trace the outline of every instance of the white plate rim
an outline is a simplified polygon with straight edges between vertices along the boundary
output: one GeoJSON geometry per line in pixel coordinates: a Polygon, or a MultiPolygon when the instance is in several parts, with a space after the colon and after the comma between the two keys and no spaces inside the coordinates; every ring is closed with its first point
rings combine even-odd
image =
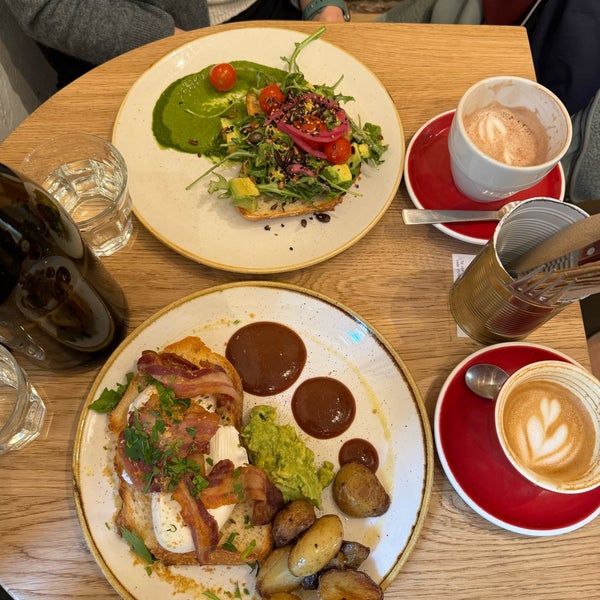
{"type": "Polygon", "coordinates": [[[485,355],[496,348],[513,347],[536,348],[554,353],[572,363],[579,364],[573,358],[562,352],[544,345],[530,342],[504,342],[480,348],[466,357],[458,363],[445,380],[439,393],[434,412],[434,437],[437,454],[443,469],[452,486],[466,504],[478,514],[491,523],[499,527],[512,532],[533,537],[543,537],[559,535],[577,530],[593,520],[600,514],[600,506],[592,513],[583,519],[569,526],[543,530],[520,527],[497,518],[489,513],[469,496],[456,479],[444,453],[441,440],[440,423],[441,408],[448,388],[459,372],[466,364],[479,356],[485,355]]]}
{"type": "MultiPolygon", "coordinates": [[[[194,249],[164,232],[165,218],[155,217],[141,199],[143,186],[134,173],[138,163],[145,164],[146,157],[138,156],[135,146],[140,134],[147,135],[144,127],[135,137],[131,128],[132,119],[147,120],[148,115],[139,117],[141,97],[147,95],[143,88],[161,69],[180,63],[199,49],[216,44],[228,44],[232,47],[249,47],[242,41],[250,35],[265,40],[267,35],[272,43],[285,40],[281,50],[272,50],[273,59],[290,54],[294,43],[307,38],[306,32],[273,27],[251,27],[221,30],[216,26],[215,32],[188,42],[171,51],[148,68],[134,83],[123,100],[114,122],[112,137],[113,142],[131,166],[129,180],[134,214],[149,232],[172,250],[197,262],[222,270],[241,273],[262,274],[285,272],[300,269],[327,260],[349,248],[363,238],[382,218],[397,193],[402,178],[405,152],[405,141],[403,127],[393,100],[379,79],[364,64],[342,49],[323,39],[317,39],[303,50],[298,59],[299,64],[310,80],[310,70],[324,69],[322,57],[311,62],[311,53],[326,52],[337,61],[347,65],[339,70],[345,77],[338,89],[342,92],[359,98],[369,84],[375,87],[378,104],[377,112],[385,112],[389,117],[388,122],[380,122],[371,108],[364,108],[357,100],[358,116],[353,113],[352,104],[347,107],[350,114],[381,125],[388,148],[384,156],[385,162],[377,168],[366,165],[358,183],[358,192],[367,194],[357,200],[372,199],[372,209],[367,212],[349,197],[331,213],[332,220],[309,237],[297,218],[254,222],[253,226],[261,230],[267,225],[279,229],[284,223],[286,240],[296,243],[286,246],[263,236],[280,254],[271,252],[267,261],[267,249],[261,259],[267,262],[262,265],[250,265],[241,258],[223,260],[205,255],[209,250],[194,249]],[[314,241],[332,236],[334,226],[340,230],[335,241],[322,250],[314,241]],[[289,248],[303,256],[291,258],[281,251],[289,248]],[[349,87],[350,77],[361,77],[360,86],[356,81],[349,87]],[[352,74],[348,75],[348,65],[352,65],[352,74]]],[[[213,210],[212,217],[218,219],[218,226],[231,228],[224,233],[248,232],[250,225],[229,206],[224,217],[213,210]]],[[[199,70],[211,62],[209,55],[195,68],[190,67],[167,80],[157,92],[156,99],[171,82],[187,73],[199,70]]],[[[158,157],[163,152],[152,138],[154,145],[152,157],[158,157]]],[[[194,225],[190,224],[187,236],[191,238],[194,225]]],[[[192,173],[198,174],[203,171],[197,165],[192,173]]],[[[326,83],[335,83],[324,76],[320,80],[326,83]]],[[[155,103],[147,100],[146,112],[155,103]]],[[[244,60],[253,60],[252,55],[245,55],[244,60]]],[[[253,242],[258,234],[252,230],[253,242]]],[[[327,68],[331,69],[332,61],[328,61],[327,68]]],[[[237,59],[233,56],[224,60],[237,59]]]]}
{"type": "MultiPolygon", "coordinates": [[[[433,482],[434,461],[433,456],[433,440],[426,409],[417,386],[403,361],[384,338],[368,323],[342,304],[322,294],[299,286],[265,281],[247,281],[220,285],[188,295],[160,310],[135,329],[119,346],[98,373],[87,397],[78,422],[73,452],[73,486],[77,516],[87,545],[106,578],[109,582],[122,597],[134,600],[142,600],[142,598],[129,592],[113,571],[95,542],[93,534],[93,528],[88,521],[83,500],[82,467],[83,442],[86,438],[86,406],[97,397],[100,389],[107,385],[106,375],[127,349],[145,330],[171,313],[180,309],[196,299],[233,289],[243,288],[244,292],[253,288],[274,290],[284,293],[300,294],[314,301],[322,303],[329,309],[337,310],[346,317],[364,326],[373,340],[383,351],[394,364],[398,374],[403,379],[411,398],[419,425],[422,438],[423,463],[423,476],[419,507],[414,516],[414,523],[403,548],[399,550],[395,562],[384,575],[380,583],[383,588],[387,587],[395,578],[414,547],[421,531],[428,511],[433,482]]],[[[171,340],[163,340],[157,347],[169,342],[171,340]]]]}

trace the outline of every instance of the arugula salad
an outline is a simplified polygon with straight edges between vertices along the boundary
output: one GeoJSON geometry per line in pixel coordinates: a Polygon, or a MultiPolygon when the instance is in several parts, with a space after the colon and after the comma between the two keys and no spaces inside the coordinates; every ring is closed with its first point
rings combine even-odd
{"type": "Polygon", "coordinates": [[[290,58],[282,57],[288,69],[279,69],[245,61],[218,64],[176,81],[164,91],[155,107],[153,115],[153,132],[160,145],[206,157],[215,163],[187,186],[188,190],[204,177],[210,177],[208,192],[231,200],[236,207],[252,212],[257,210],[259,198],[272,197],[284,210],[287,203],[303,203],[308,207],[344,196],[358,178],[363,164],[381,165],[386,148],[380,125],[356,122],[348,115],[342,105],[354,99],[337,91],[343,76],[332,85],[308,83],[298,66],[297,59],[303,48],[322,35],[326,28],[321,27],[303,41],[296,44],[290,58]],[[231,178],[222,173],[238,163],[240,171],[231,178]]]}

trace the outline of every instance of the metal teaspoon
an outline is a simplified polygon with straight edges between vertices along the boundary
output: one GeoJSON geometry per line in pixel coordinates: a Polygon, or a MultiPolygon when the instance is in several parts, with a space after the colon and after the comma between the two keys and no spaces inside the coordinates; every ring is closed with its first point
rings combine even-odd
{"type": "Polygon", "coordinates": [[[465,383],[474,393],[486,399],[494,400],[503,384],[505,383],[509,376],[504,370],[495,365],[483,363],[470,366],[465,373],[465,383]]]}

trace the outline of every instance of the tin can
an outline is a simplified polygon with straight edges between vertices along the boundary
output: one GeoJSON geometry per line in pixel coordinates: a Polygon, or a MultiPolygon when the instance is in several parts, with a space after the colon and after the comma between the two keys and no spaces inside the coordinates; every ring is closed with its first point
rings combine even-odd
{"type": "Polygon", "coordinates": [[[507,270],[508,265],[550,236],[571,224],[589,215],[575,205],[548,198],[533,198],[520,203],[498,223],[493,236],[455,282],[450,291],[449,298],[450,310],[458,326],[470,337],[483,344],[491,344],[522,339],[569,305],[572,301],[549,302],[546,298],[533,296],[519,289],[519,281],[507,270]]]}

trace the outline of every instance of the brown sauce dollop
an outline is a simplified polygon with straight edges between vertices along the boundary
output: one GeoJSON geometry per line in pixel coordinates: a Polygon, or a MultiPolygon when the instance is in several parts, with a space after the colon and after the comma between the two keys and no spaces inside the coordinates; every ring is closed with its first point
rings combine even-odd
{"type": "Polygon", "coordinates": [[[239,329],[229,340],[226,349],[226,356],[240,376],[245,391],[260,396],[274,395],[288,388],[296,381],[305,365],[307,354],[305,345],[296,332],[284,325],[273,322],[262,321],[247,325],[239,329]]]}
{"type": "Polygon", "coordinates": [[[338,436],[348,429],[355,417],[356,409],[354,397],[348,388],[338,380],[328,377],[315,377],[302,382],[293,394],[291,407],[295,420],[301,429],[313,437],[321,439],[328,439],[338,436]]]}
{"type": "Polygon", "coordinates": [[[361,438],[352,438],[344,443],[340,449],[338,459],[340,466],[353,462],[360,462],[375,473],[379,465],[379,459],[377,451],[371,443],[361,438]]]}

